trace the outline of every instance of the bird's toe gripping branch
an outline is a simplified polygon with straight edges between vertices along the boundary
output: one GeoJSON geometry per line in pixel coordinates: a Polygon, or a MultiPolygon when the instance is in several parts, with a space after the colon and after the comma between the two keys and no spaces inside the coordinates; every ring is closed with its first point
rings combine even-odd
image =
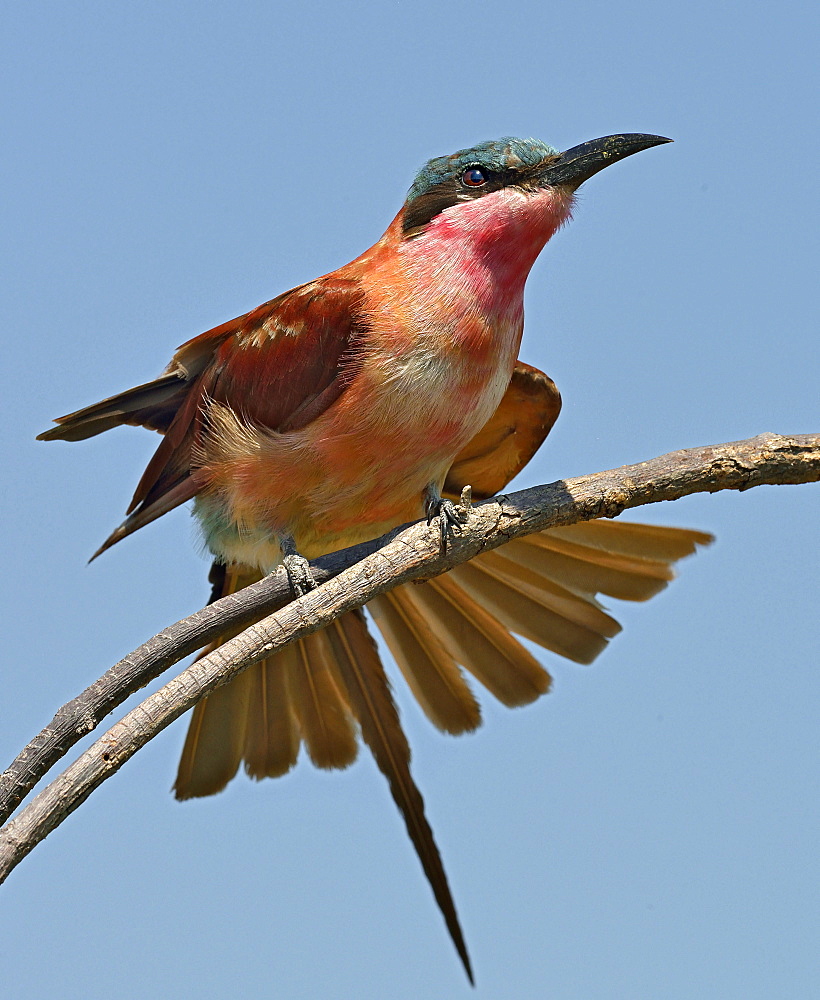
{"type": "Polygon", "coordinates": [[[298,553],[293,539],[288,536],[280,539],[280,545],[283,555],[282,561],[286,571],[290,588],[296,598],[303,596],[318,585],[311,571],[309,561],[298,553]]]}
{"type": "Polygon", "coordinates": [[[428,525],[437,520],[440,533],[440,547],[443,554],[446,550],[448,537],[452,536],[467,521],[472,503],[472,494],[471,487],[467,486],[462,489],[460,501],[456,503],[442,497],[436,484],[430,484],[426,490],[425,499],[425,511],[428,525]]]}

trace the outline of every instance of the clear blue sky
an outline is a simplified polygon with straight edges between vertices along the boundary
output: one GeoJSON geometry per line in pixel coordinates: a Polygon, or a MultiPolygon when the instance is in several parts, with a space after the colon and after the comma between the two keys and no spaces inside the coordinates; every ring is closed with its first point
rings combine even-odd
{"type": "MultiPolygon", "coordinates": [[[[3,764],[72,696],[140,641],[203,604],[207,570],[188,513],[179,510],[86,567],[85,559],[118,522],[156,437],[131,428],[75,446],[34,443],[52,417],[156,375],[181,341],[352,258],[380,235],[425,159],[498,135],[534,135],[562,148],[619,130],[660,133],[676,140],[607,170],[584,187],[574,222],[551,243],[529,279],[524,357],[556,378],[566,404],[554,436],[518,482],[523,486],[639,461],[676,448],[745,438],[763,431],[820,432],[820,359],[817,347],[818,9],[806,3],[484,3],[30,2],[6,6],[0,43],[3,96],[1,325],[6,361],[3,449],[5,662],[0,679],[0,754],[3,764]]],[[[477,991],[469,990],[385,786],[368,758],[342,774],[319,774],[303,761],[287,779],[255,785],[242,778],[216,799],[178,805],[169,793],[186,724],[177,723],[126,766],[23,863],[0,891],[3,994],[16,1000],[166,997],[421,1000],[464,997],[629,1000],[808,998],[820,979],[818,872],[818,486],[697,496],[632,517],[715,531],[717,545],[686,563],[676,584],[649,605],[612,607],[626,629],[591,669],[550,660],[556,691],[529,709],[509,712],[485,701],[485,728],[458,741],[433,731],[397,683],[417,775],[444,856],[477,972],[477,991]]]]}

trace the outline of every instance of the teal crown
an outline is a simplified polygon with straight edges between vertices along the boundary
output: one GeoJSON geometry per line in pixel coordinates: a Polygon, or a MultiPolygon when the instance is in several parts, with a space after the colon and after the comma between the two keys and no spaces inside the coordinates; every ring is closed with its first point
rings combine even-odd
{"type": "Polygon", "coordinates": [[[407,200],[411,201],[443,182],[458,176],[469,166],[477,165],[494,172],[502,172],[526,166],[536,166],[549,156],[557,155],[558,151],[545,143],[532,138],[503,137],[499,139],[482,142],[468,149],[458,151],[450,155],[431,159],[418,173],[409,191],[407,200]]]}

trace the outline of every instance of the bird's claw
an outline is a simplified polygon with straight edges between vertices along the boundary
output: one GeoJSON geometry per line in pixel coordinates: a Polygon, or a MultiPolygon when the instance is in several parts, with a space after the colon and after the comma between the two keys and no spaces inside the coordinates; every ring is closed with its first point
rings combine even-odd
{"type": "Polygon", "coordinates": [[[468,486],[462,493],[461,502],[457,504],[438,495],[429,495],[425,505],[428,526],[437,519],[440,535],[440,545],[442,553],[446,552],[447,540],[467,521],[471,500],[471,494],[468,486]]]}
{"type": "Polygon", "coordinates": [[[311,571],[309,561],[297,553],[293,552],[284,555],[282,560],[292,592],[297,598],[303,596],[317,586],[316,582],[311,571]]]}

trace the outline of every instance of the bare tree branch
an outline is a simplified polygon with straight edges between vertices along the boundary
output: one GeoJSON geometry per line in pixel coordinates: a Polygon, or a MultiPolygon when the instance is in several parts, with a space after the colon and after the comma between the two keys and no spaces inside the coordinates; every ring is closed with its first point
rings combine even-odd
{"type": "Polygon", "coordinates": [[[820,435],[783,436],[764,434],[745,441],[670,453],[650,461],[494,498],[473,508],[469,522],[443,555],[439,550],[438,534],[422,523],[399,529],[382,539],[316,561],[311,565],[322,586],[281,608],[289,592],[282,572],[200,611],[159,634],[123,660],[56,714],[54,721],[30,743],[0,779],[4,819],[47,770],[122,700],[181,658],[235,625],[258,622],[185,670],[112,727],[0,831],[0,881],[57,825],[144,745],[201,698],[275,650],[328,624],[331,620],[401,583],[434,576],[510,539],[555,526],[617,515],[626,509],[696,493],[731,489],[744,490],[757,485],[795,484],[820,480],[820,435]],[[281,610],[257,620],[277,606],[281,610]]]}

